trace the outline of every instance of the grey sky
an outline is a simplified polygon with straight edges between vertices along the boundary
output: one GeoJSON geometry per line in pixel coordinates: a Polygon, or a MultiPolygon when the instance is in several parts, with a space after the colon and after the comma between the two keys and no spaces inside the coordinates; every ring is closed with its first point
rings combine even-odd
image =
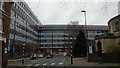
{"type": "Polygon", "coordinates": [[[90,0],[92,1],[84,0],[86,1],[82,0],[25,0],[28,4],[30,7],[34,12],[43,24],[67,24],[71,21],[79,21],[79,24],[82,25],[84,24],[84,13],[81,13],[81,10],[86,10],[87,14],[87,24],[92,25],[107,25],[108,20],[113,17],[117,15],[118,13],[118,4],[117,4],[119,0],[114,0],[114,2],[111,0],[112,1],[104,0],[90,0]],[[105,1],[107,2],[104,2],[105,1]]]}

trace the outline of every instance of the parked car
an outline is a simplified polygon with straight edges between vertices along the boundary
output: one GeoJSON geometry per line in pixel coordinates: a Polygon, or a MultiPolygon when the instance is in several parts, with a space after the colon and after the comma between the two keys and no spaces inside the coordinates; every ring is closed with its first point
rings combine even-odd
{"type": "Polygon", "coordinates": [[[53,58],[53,55],[48,54],[47,57],[48,58],[46,59],[53,58]]]}
{"type": "Polygon", "coordinates": [[[42,54],[38,54],[38,58],[43,58],[44,56],[42,54]]]}
{"type": "Polygon", "coordinates": [[[30,56],[30,60],[33,60],[37,58],[37,54],[33,54],[30,56]]]}
{"type": "Polygon", "coordinates": [[[64,51],[63,56],[67,56],[67,53],[65,52],[64,51]]]}

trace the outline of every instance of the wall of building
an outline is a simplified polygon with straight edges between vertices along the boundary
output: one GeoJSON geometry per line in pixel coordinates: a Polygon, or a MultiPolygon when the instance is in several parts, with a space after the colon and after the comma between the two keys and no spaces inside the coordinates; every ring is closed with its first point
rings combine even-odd
{"type": "Polygon", "coordinates": [[[3,4],[0,0],[0,67],[2,67],[2,39],[3,41],[2,35],[3,31],[2,20],[2,6],[3,4]]]}
{"type": "Polygon", "coordinates": [[[115,34],[115,37],[117,35],[115,33],[117,32],[117,34],[120,30],[120,15],[117,16],[111,19],[108,23],[109,28],[109,32],[115,34]]]}
{"type": "MultiPolygon", "coordinates": [[[[0,16],[0,68],[2,65],[2,28],[1,23],[2,25],[2,20],[0,16]]],[[[1,16],[1,12],[0,14],[1,16]]],[[[0,6],[1,6],[1,5],[0,4],[0,6]]]]}
{"type": "MultiPolygon", "coordinates": [[[[8,51],[9,53],[7,54],[14,56],[9,52],[12,51],[10,52],[14,51],[15,52],[14,55],[15,56],[17,57],[17,55],[20,56],[22,56],[22,49],[21,51],[22,44],[26,44],[26,45],[25,49],[26,47],[28,51],[28,48],[30,51],[32,47],[32,51],[36,46],[36,44],[37,46],[39,42],[38,38],[39,38],[38,36],[37,25],[42,25],[38,18],[35,15],[29,7],[25,2],[13,2],[13,3],[9,2],[7,3],[5,3],[10,6],[3,5],[5,4],[3,3],[0,3],[1,4],[4,6],[2,7],[0,5],[0,9],[1,8],[4,8],[0,10],[0,13],[2,12],[4,14],[0,14],[0,15],[0,17],[5,17],[4,18],[3,24],[4,23],[3,25],[2,25],[1,20],[2,22],[1,18],[0,19],[0,31],[2,31],[2,27],[3,27],[4,34],[3,34],[6,38],[7,36],[7,41],[10,45],[8,47],[9,51],[8,51]],[[12,5],[9,5],[9,4],[11,3],[12,5]],[[15,53],[18,52],[20,53],[15,53]],[[4,25],[4,28],[3,26],[4,25]],[[9,41],[11,42],[8,42],[9,41]]],[[[30,53],[29,50],[28,53],[30,53]]]]}
{"type": "Polygon", "coordinates": [[[5,2],[1,2],[0,0],[0,42],[3,42],[1,43],[0,44],[0,49],[1,53],[0,54],[2,54],[1,57],[2,55],[2,59],[0,58],[2,62],[1,62],[3,66],[6,66],[7,65],[8,57],[8,47],[7,43],[9,43],[7,41],[9,37],[9,29],[10,23],[9,25],[10,19],[10,13],[11,7],[10,7],[12,3],[11,1],[11,3],[5,2]]]}
{"type": "Polygon", "coordinates": [[[89,40],[94,40],[94,39],[96,35],[101,35],[101,34],[105,34],[108,33],[108,31],[106,31],[109,28],[106,26],[105,25],[89,25],[87,27],[88,30],[90,29],[90,30],[94,30],[94,31],[88,31],[88,38],[89,40]],[[100,32],[99,30],[101,30],[100,32]],[[98,31],[97,30],[98,30],[98,31]],[[105,30],[105,31],[104,31],[105,30]]]}
{"type": "MultiPolygon", "coordinates": [[[[2,65],[2,17],[1,17],[0,18],[0,68],[2,65]]],[[[1,16],[1,11],[0,9],[0,16],[1,16]]],[[[1,6],[1,5],[0,4],[0,6],[1,6]]]]}
{"type": "MultiPolygon", "coordinates": [[[[115,37],[116,41],[115,39],[116,42],[115,43],[116,45],[120,45],[120,41],[119,43],[120,39],[119,41],[120,37],[120,15],[117,16],[111,19],[108,23],[110,31],[110,33],[113,33],[116,38],[115,37]]],[[[119,3],[120,3],[120,2],[119,1],[119,3]]]]}
{"type": "MultiPolygon", "coordinates": [[[[72,27],[69,26],[68,28],[68,26],[64,25],[45,25],[40,27],[40,28],[45,30],[40,31],[40,35],[39,33],[40,37],[41,35],[40,40],[41,40],[40,43],[41,48],[47,49],[48,48],[54,48],[54,49],[58,48],[58,50],[62,48],[62,49],[66,48],[70,48],[70,46],[69,45],[73,42],[68,40],[71,40],[68,38],[72,37],[70,36],[72,32],[73,33],[77,34],[77,31],[78,31],[80,30],[79,29],[83,29],[83,32],[85,32],[83,26],[84,25],[78,25],[74,28],[72,27]],[[78,27],[77,29],[78,29],[79,30],[74,30],[76,29],[75,28],[78,27]],[[70,30],[67,29],[69,28],[70,30]],[[57,29],[59,30],[54,30],[57,29]]],[[[89,25],[87,26],[88,32],[88,39],[90,40],[94,40],[94,38],[97,34],[98,35],[104,34],[108,32],[107,30],[107,26],[105,26],[99,25],[101,26],[93,25],[89,25]]]]}
{"type": "Polygon", "coordinates": [[[16,3],[18,2],[14,3],[12,7],[13,7],[11,11],[11,18],[13,18],[13,21],[12,19],[10,26],[11,24],[10,28],[11,28],[10,38],[13,39],[13,37],[14,33],[16,30],[16,37],[16,38],[14,39],[19,40],[14,43],[16,44],[17,42],[17,45],[21,44],[26,43],[30,45],[31,43],[31,45],[39,42],[38,41],[38,39],[37,41],[38,37],[38,33],[36,29],[38,28],[35,29],[34,27],[37,27],[37,24],[35,23],[39,23],[34,20],[37,20],[33,18],[35,17],[31,18],[32,17],[29,13],[28,15],[28,12],[33,12],[26,7],[29,7],[25,4],[23,2],[21,6],[21,4],[22,3],[16,3]],[[23,4],[25,6],[23,7],[22,7],[23,4]],[[25,18],[26,16],[27,18],[28,19],[25,18]],[[14,28],[15,30],[15,31],[14,31],[14,28]],[[26,10],[27,9],[29,10],[26,10]],[[14,24],[15,23],[17,24],[14,24]],[[25,41],[27,42],[24,42],[25,41]]]}
{"type": "Polygon", "coordinates": [[[59,31],[60,30],[55,31],[53,30],[49,31],[49,29],[66,29],[66,28],[65,24],[64,26],[59,25],[61,26],[56,25],[58,26],[48,25],[50,26],[46,25],[48,26],[39,27],[42,29],[48,29],[48,31],[40,31],[40,36],[41,34],[40,39],[40,47],[43,49],[49,48],[52,49],[53,48],[56,52],[56,48],[60,48],[58,49],[64,48],[64,43],[66,42],[63,42],[69,38],[67,38],[63,37],[65,36],[65,31],[63,30],[62,32],[61,30],[59,31]]]}
{"type": "MultiPolygon", "coordinates": [[[[120,15],[117,16],[109,20],[108,24],[109,28],[109,33],[113,34],[111,37],[111,39],[107,34],[106,37],[108,36],[108,38],[101,39],[100,37],[100,39],[102,43],[103,51],[105,53],[118,53],[116,52],[120,53],[120,48],[119,50],[120,46],[119,47],[120,44],[120,15]]],[[[96,46],[96,53],[97,51],[97,44],[96,46]]],[[[96,40],[96,44],[97,42],[99,40],[96,40]]]]}
{"type": "MultiPolygon", "coordinates": [[[[120,45],[120,38],[116,38],[116,43],[119,47],[120,45]]],[[[119,50],[120,50],[120,49],[119,48],[119,50]]]]}
{"type": "MultiPolygon", "coordinates": [[[[112,50],[112,46],[113,48],[117,47],[116,39],[100,39],[100,40],[102,44],[102,49],[103,53],[112,53],[113,51],[112,50]],[[108,42],[109,42],[109,43],[108,44],[108,42]]],[[[96,40],[96,46],[95,44],[96,52],[98,51],[97,46],[97,41],[99,40],[96,40]]]]}
{"type": "MultiPolygon", "coordinates": [[[[2,66],[2,41],[0,40],[0,67],[2,66]]],[[[0,38],[1,39],[1,35],[0,34],[0,38]]]]}

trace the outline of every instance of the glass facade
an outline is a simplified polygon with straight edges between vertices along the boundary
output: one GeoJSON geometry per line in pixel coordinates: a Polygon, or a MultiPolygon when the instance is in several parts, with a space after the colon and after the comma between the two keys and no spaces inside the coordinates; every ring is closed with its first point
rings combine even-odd
{"type": "Polygon", "coordinates": [[[37,21],[37,20],[30,10],[28,10],[29,8],[25,6],[27,5],[23,3],[25,2],[18,3],[18,2],[14,3],[13,5],[16,9],[22,13],[24,13],[23,16],[25,17],[27,14],[27,18],[32,20],[29,20],[31,21],[24,19],[21,15],[18,14],[20,13],[18,13],[13,10],[11,10],[11,17],[12,21],[11,19],[10,30],[10,36],[9,36],[12,41],[15,40],[15,44],[17,45],[24,44],[24,43],[30,45],[34,45],[32,44],[38,43],[38,34],[37,30],[36,30],[31,26],[37,25],[36,22],[38,23],[40,21],[37,21]],[[32,21],[34,23],[30,24],[30,22],[32,21]],[[22,6],[23,4],[24,6],[24,7],[22,6]],[[28,9],[26,10],[25,8],[26,8],[28,9]]]}
{"type": "MultiPolygon", "coordinates": [[[[50,47],[57,48],[55,47],[59,48],[63,48],[65,37],[64,39],[65,32],[63,31],[41,31],[40,34],[41,36],[40,41],[41,43],[40,44],[43,48],[46,47],[50,47]]],[[[44,26],[46,27],[42,27],[42,29],[65,29],[66,27],[63,28],[63,25],[62,27],[58,27],[58,28],[55,26],[44,26]]],[[[41,27],[40,26],[40,28],[41,28],[41,27]]]]}
{"type": "MultiPolygon", "coordinates": [[[[65,48],[67,44],[67,48],[68,46],[68,44],[73,42],[70,41],[69,43],[69,39],[70,35],[69,36],[68,31],[65,30],[69,27],[65,26],[67,25],[61,25],[63,26],[59,25],[55,26],[57,25],[46,25],[48,26],[45,25],[41,27],[38,28],[43,29],[47,29],[44,31],[45,30],[41,31],[40,32],[39,36],[40,35],[39,41],[40,39],[40,44],[41,48],[52,48],[50,47],[57,48],[65,48]],[[53,30],[56,29],[61,29],[61,31],[57,30],[53,30]],[[49,30],[50,28],[51,30],[52,31],[49,30]],[[63,28],[64,30],[62,30],[63,28]]],[[[103,26],[99,25],[101,26],[97,25],[99,26],[95,25],[89,25],[87,26],[88,34],[88,39],[90,40],[94,40],[94,39],[96,35],[100,35],[103,34],[108,33],[107,29],[109,28],[107,26],[103,26]]],[[[81,29],[79,28],[83,29],[85,28],[80,28],[85,26],[81,25],[80,25],[76,27],[79,27],[76,29],[81,29]]],[[[84,30],[83,32],[85,32],[84,30]]]]}
{"type": "MultiPolygon", "coordinates": [[[[36,17],[29,7],[25,2],[14,2],[12,5],[10,16],[11,16],[10,29],[9,37],[10,41],[10,44],[16,46],[22,46],[23,44],[28,45],[32,47],[33,46],[35,47],[36,44],[37,46],[39,42],[38,39],[39,38],[38,35],[39,34],[37,28],[39,22],[39,25],[42,25],[38,18],[36,17]]],[[[18,49],[16,49],[15,48],[14,53],[16,56],[13,57],[18,57],[22,56],[22,50],[18,49]],[[18,55],[19,54],[21,55],[18,55]]],[[[24,50],[29,52],[25,52],[27,53],[31,53],[30,48],[29,50],[24,50]]],[[[12,53],[12,49],[13,51],[12,47],[10,52],[12,53]]]]}
{"type": "Polygon", "coordinates": [[[41,46],[44,46],[47,47],[45,46],[49,47],[50,45],[54,45],[52,46],[54,47],[58,46],[62,48],[62,46],[64,42],[64,31],[45,31],[41,32],[41,39],[40,37],[41,43],[40,42],[41,46]]]}

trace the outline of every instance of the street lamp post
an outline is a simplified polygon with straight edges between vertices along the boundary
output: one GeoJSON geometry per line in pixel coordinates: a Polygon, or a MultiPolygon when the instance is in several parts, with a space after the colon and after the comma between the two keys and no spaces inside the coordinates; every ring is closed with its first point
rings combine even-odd
{"type": "Polygon", "coordinates": [[[85,16],[85,32],[86,38],[87,42],[86,40],[87,44],[87,56],[89,62],[89,58],[88,47],[88,37],[87,26],[86,15],[86,11],[84,10],[80,11],[83,12],[85,16]]]}

